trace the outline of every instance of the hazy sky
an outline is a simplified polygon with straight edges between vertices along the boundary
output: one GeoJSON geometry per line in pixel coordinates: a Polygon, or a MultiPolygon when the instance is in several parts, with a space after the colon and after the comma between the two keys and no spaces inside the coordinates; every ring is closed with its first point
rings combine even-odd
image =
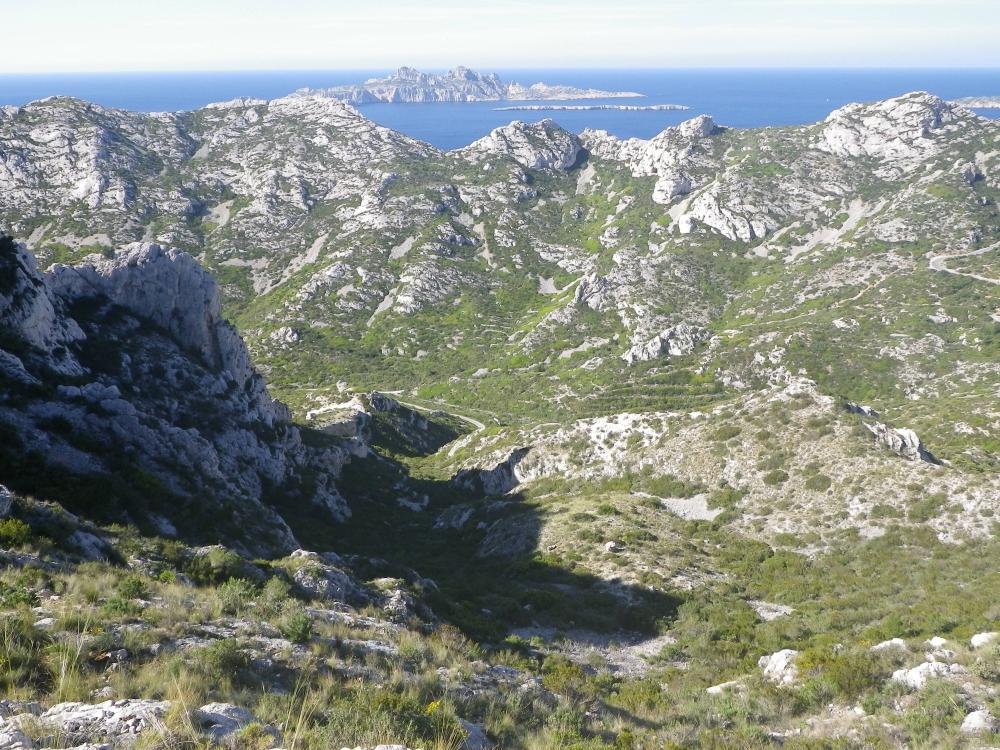
{"type": "Polygon", "coordinates": [[[406,64],[435,68],[462,64],[479,68],[552,67],[817,66],[1000,66],[1000,0],[465,0],[141,0],[0,0],[4,34],[0,72],[66,72],[70,71],[385,68],[406,64]]]}

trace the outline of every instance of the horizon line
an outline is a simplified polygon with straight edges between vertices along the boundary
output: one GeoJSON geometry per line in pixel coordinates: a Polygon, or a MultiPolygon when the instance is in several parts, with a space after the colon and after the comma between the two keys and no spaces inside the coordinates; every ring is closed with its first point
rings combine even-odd
{"type": "MultiPolygon", "coordinates": [[[[753,65],[659,66],[652,65],[568,66],[519,66],[515,67],[497,66],[463,66],[475,71],[491,69],[514,72],[559,71],[634,71],[638,72],[685,71],[788,71],[835,71],[842,70],[865,71],[1000,71],[1000,63],[993,65],[940,65],[936,66],[914,65],[809,65],[787,66],[753,65]]],[[[416,68],[416,66],[392,66],[346,67],[243,68],[163,69],[63,70],[39,71],[0,71],[0,76],[9,77],[107,75],[169,75],[299,73],[332,72],[364,72],[395,71],[402,67],[416,68]]],[[[453,70],[459,65],[449,66],[424,66],[423,71],[432,72],[453,70]]]]}

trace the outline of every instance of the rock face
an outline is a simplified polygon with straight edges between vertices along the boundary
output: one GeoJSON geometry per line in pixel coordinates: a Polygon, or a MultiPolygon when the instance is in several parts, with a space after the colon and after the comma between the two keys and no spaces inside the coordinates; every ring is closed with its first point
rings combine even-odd
{"type": "Polygon", "coordinates": [[[527,169],[552,169],[565,171],[576,164],[579,159],[582,148],[578,138],[559,127],[553,120],[547,119],[531,125],[520,121],[493,130],[490,134],[458,152],[476,163],[489,156],[507,156],[527,169]]]}
{"type": "Polygon", "coordinates": [[[542,100],[636,97],[642,95],[632,92],[613,92],[539,83],[528,86],[503,81],[495,74],[482,74],[460,66],[443,75],[424,73],[410,67],[402,67],[388,77],[370,79],[361,84],[318,89],[300,89],[295,95],[308,96],[319,95],[339,99],[355,105],[377,102],[404,103],[542,100]]]}
{"type": "MultiPolygon", "coordinates": [[[[152,244],[131,244],[108,259],[95,256],[76,267],[57,265],[47,274],[39,273],[29,253],[4,238],[1,262],[6,265],[6,293],[0,297],[0,322],[6,335],[0,345],[0,376],[7,384],[0,399],[0,421],[15,437],[4,444],[4,465],[15,474],[5,478],[13,487],[27,492],[46,489],[45,481],[23,467],[37,464],[82,477],[98,485],[104,475],[143,484],[146,502],[129,513],[162,517],[204,539],[239,538],[248,550],[288,550],[297,546],[285,522],[262,501],[267,487],[294,487],[300,472],[317,470],[328,479],[317,483],[309,500],[336,518],[349,512],[331,483],[346,455],[334,444],[320,451],[305,446],[285,407],[271,399],[238,334],[221,316],[218,287],[189,255],[152,244]],[[192,517],[228,508],[215,530],[191,524],[192,517]]],[[[85,507],[98,516],[112,518],[123,509],[85,507]]],[[[79,510],[95,499],[79,498],[69,506],[79,510]]]]}

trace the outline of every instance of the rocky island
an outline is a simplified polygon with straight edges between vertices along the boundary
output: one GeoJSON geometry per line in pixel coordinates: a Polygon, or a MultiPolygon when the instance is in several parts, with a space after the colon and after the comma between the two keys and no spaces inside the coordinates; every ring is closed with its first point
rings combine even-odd
{"type": "Polygon", "coordinates": [[[540,105],[519,105],[495,108],[495,111],[685,111],[691,109],[687,105],[673,104],[639,105],[599,104],[585,105],[561,105],[544,104],[540,105]]]}
{"type": "Polygon", "coordinates": [[[370,79],[360,84],[318,89],[303,88],[295,92],[294,96],[323,96],[341,100],[352,104],[385,103],[411,103],[552,100],[563,100],[643,97],[639,92],[615,92],[561,85],[552,85],[540,82],[527,86],[514,82],[505,82],[494,73],[484,74],[460,66],[442,75],[422,72],[410,67],[402,67],[387,77],[370,79]]]}

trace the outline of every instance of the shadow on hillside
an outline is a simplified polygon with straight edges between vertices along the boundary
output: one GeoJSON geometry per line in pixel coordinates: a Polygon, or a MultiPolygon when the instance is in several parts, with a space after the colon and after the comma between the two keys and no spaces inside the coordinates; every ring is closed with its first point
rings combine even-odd
{"type": "Polygon", "coordinates": [[[413,477],[404,463],[377,454],[347,464],[337,485],[352,507],[353,517],[343,524],[320,521],[307,509],[276,506],[303,544],[312,549],[356,556],[355,566],[363,577],[416,574],[434,581],[425,587],[426,600],[437,614],[474,638],[492,640],[503,638],[513,628],[537,625],[561,630],[582,629],[608,633],[622,631],[652,634],[674,617],[681,600],[667,593],[605,580],[570,567],[538,550],[544,512],[517,493],[492,498],[453,482],[413,477]],[[401,501],[426,503],[425,509],[416,511],[401,505],[401,501]]]}

